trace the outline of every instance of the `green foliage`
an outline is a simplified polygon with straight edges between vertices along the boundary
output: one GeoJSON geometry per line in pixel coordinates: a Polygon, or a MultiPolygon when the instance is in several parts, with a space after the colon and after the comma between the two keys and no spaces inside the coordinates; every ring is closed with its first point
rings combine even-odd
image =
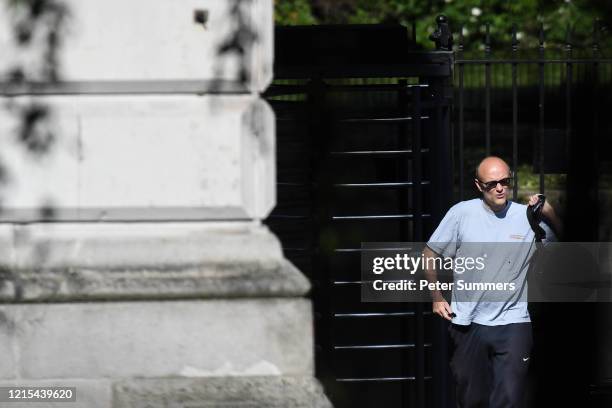
{"type": "Polygon", "coordinates": [[[302,25],[317,24],[317,20],[313,17],[310,4],[309,4],[308,0],[274,0],[275,12],[275,23],[279,25],[302,25]]]}
{"type": "MultiPolygon", "coordinates": [[[[276,20],[278,24],[354,24],[399,23],[408,27],[416,24],[416,39],[419,44],[432,48],[433,44],[428,37],[435,28],[435,17],[441,13],[448,17],[457,43],[462,26],[465,39],[466,51],[480,52],[484,49],[485,27],[489,22],[492,49],[509,52],[512,36],[512,26],[516,24],[520,49],[537,49],[539,42],[539,29],[542,24],[546,34],[546,45],[548,49],[562,50],[565,44],[568,26],[571,32],[570,38],[574,46],[591,48],[594,20],[599,19],[609,23],[612,15],[612,4],[608,1],[592,0],[401,0],[276,0],[276,20]]],[[[602,41],[609,40],[604,28],[599,30],[602,41]]]]}
{"type": "MultiPolygon", "coordinates": [[[[522,190],[537,191],[539,188],[539,174],[534,172],[532,166],[528,164],[521,164],[516,171],[519,184],[519,189],[522,190]]],[[[566,174],[544,174],[544,184],[547,189],[564,189],[567,178],[566,174]]]]}
{"type": "MultiPolygon", "coordinates": [[[[544,179],[545,193],[547,201],[558,211],[564,207],[566,200],[566,192],[567,174],[545,174],[544,179]]],[[[534,172],[532,166],[527,164],[521,164],[516,173],[519,185],[518,189],[519,193],[516,201],[526,204],[530,196],[539,192],[539,174],[534,172]]]]}

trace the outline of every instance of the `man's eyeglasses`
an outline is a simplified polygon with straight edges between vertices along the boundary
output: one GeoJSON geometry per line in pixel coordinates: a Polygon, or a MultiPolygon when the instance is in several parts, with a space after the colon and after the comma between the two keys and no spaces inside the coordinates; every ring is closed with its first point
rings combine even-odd
{"type": "Polygon", "coordinates": [[[513,179],[512,177],[508,177],[500,180],[495,180],[487,182],[483,182],[479,180],[477,180],[480,185],[485,191],[489,191],[495,188],[496,188],[498,183],[502,185],[504,187],[508,187],[512,186],[513,179]]]}

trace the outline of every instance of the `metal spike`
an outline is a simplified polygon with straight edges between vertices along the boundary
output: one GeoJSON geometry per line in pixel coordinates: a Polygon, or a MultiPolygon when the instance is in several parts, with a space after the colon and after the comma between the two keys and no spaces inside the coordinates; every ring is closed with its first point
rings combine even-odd
{"type": "Polygon", "coordinates": [[[487,22],[485,28],[486,26],[485,45],[485,54],[490,54],[491,50],[490,28],[490,23],[487,22]]]}
{"type": "Polygon", "coordinates": [[[539,50],[540,58],[544,58],[545,46],[545,39],[544,24],[542,23],[540,24],[539,33],[539,50]]]}
{"type": "Polygon", "coordinates": [[[594,21],[593,28],[593,54],[596,58],[599,53],[600,45],[599,43],[600,39],[600,32],[599,34],[600,28],[600,22],[598,18],[597,17],[594,21]]]}
{"type": "Polygon", "coordinates": [[[571,42],[572,40],[571,31],[571,27],[568,23],[566,30],[565,47],[566,52],[571,52],[572,50],[572,46],[571,42]]]}
{"type": "Polygon", "coordinates": [[[518,50],[518,44],[519,42],[517,36],[517,28],[516,24],[513,24],[512,29],[512,42],[511,40],[512,47],[512,51],[515,52],[518,50]]]}
{"type": "Polygon", "coordinates": [[[539,33],[539,46],[540,48],[544,48],[544,42],[545,38],[544,29],[544,24],[542,23],[540,24],[539,33]]]}

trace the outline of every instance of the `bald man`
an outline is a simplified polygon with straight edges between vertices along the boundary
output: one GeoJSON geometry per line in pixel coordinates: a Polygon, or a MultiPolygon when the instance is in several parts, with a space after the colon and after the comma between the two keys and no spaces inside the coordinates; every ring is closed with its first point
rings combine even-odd
{"type": "MultiPolygon", "coordinates": [[[[465,408],[485,407],[492,408],[524,407],[525,384],[532,343],[531,320],[527,309],[526,294],[526,275],[535,246],[535,235],[527,219],[526,206],[509,200],[509,191],[513,183],[511,171],[507,163],[499,157],[491,156],[483,159],[477,167],[474,184],[483,197],[461,202],[451,207],[429,240],[424,251],[424,257],[476,258],[485,256],[485,268],[472,278],[484,280],[494,277],[495,282],[512,285],[513,291],[482,291],[468,298],[457,290],[453,290],[451,305],[447,302],[439,291],[432,291],[433,312],[450,322],[449,331],[454,347],[451,365],[456,384],[456,393],[459,406],[465,408]]],[[[544,203],[541,213],[546,222],[540,224],[546,232],[545,242],[555,240],[555,232],[561,233],[561,224],[551,205],[544,203]]],[[[432,282],[438,280],[434,267],[426,271],[427,278],[432,282]]],[[[458,274],[456,267],[453,273],[455,281],[468,278],[468,274],[458,274]]],[[[529,201],[529,205],[534,205],[539,199],[535,194],[529,201]]],[[[428,267],[436,264],[427,262],[428,267]]]]}

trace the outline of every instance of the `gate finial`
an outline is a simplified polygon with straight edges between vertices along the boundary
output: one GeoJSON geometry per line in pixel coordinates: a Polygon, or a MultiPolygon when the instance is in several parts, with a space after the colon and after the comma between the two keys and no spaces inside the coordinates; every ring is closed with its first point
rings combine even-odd
{"type": "Polygon", "coordinates": [[[451,51],[453,44],[453,39],[451,31],[448,22],[448,18],[443,15],[438,15],[436,18],[436,22],[437,26],[436,30],[430,35],[429,39],[435,42],[436,46],[436,50],[447,51],[451,51]]]}

